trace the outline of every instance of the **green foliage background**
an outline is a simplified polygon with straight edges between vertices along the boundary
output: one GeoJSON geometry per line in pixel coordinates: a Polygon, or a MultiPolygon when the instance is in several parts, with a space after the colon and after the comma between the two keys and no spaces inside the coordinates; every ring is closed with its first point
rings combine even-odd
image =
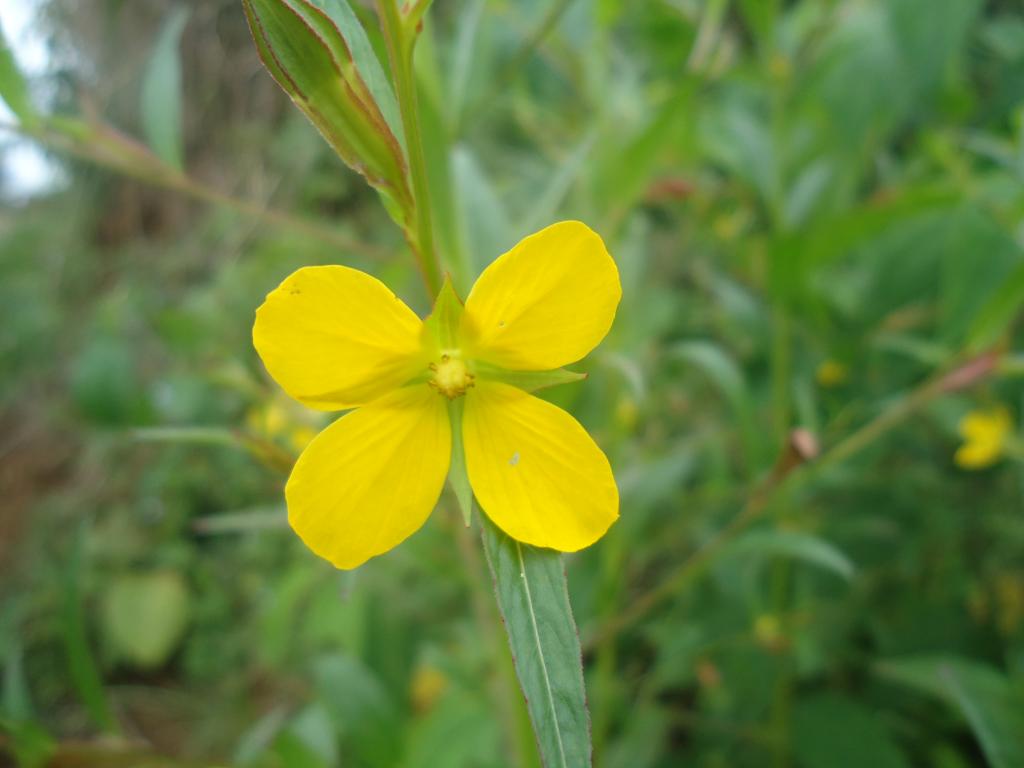
{"type": "MultiPolygon", "coordinates": [[[[1015,436],[995,467],[969,472],[954,465],[958,420],[971,409],[1022,407],[1019,313],[1024,294],[1024,13],[1014,0],[595,0],[507,2],[435,0],[417,58],[439,249],[462,294],[486,263],[532,230],[562,218],[582,218],[602,234],[620,266],[625,294],[611,337],[579,367],[590,380],[552,390],[608,451],[622,491],[622,519],[597,546],[567,559],[572,604],[581,632],[596,765],[608,767],[723,766],[1019,768],[1024,762],[1024,454],[1015,436]],[[786,448],[798,427],[821,445],[820,459],[802,466],[786,448]]],[[[5,194],[0,225],[0,759],[27,766],[491,767],[538,764],[475,530],[466,531],[450,498],[410,542],[348,575],[314,558],[286,528],[281,487],[300,435],[324,422],[290,405],[264,374],[249,341],[253,312],[265,293],[299,265],[340,262],[374,272],[422,314],[429,305],[410,256],[372,191],[345,167],[261,69],[238,2],[47,1],[37,22],[54,48],[53,69],[18,93],[4,52],[0,80],[20,128],[60,158],[64,183],[31,201],[5,194]]]]}

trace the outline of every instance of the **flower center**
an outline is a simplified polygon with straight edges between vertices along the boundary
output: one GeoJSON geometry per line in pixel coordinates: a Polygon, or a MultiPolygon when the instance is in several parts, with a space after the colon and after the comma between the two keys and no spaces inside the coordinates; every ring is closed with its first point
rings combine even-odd
{"type": "Polygon", "coordinates": [[[432,376],[428,383],[449,399],[453,399],[464,394],[467,388],[474,386],[475,376],[469,372],[465,363],[458,354],[443,353],[438,362],[429,364],[432,376]]]}

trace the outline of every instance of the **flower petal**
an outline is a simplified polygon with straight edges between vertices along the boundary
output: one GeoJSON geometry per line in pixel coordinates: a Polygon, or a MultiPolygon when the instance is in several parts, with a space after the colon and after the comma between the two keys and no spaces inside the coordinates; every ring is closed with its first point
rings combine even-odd
{"type": "Polygon", "coordinates": [[[495,524],[513,538],[532,545],[574,552],[598,540],[618,517],[618,490],[607,458],[574,417],[559,408],[511,386],[492,382],[481,382],[466,394],[463,431],[468,476],[478,503],[495,524]]]}
{"type": "Polygon", "coordinates": [[[463,343],[470,355],[509,369],[526,370],[545,370],[557,368],[581,359],[601,341],[611,327],[621,295],[618,271],[601,238],[587,226],[578,221],[566,221],[554,224],[524,239],[485,269],[468,296],[462,321],[463,343]]]}
{"type": "Polygon", "coordinates": [[[404,388],[344,416],[320,433],[300,455],[285,489],[290,524],[310,549],[339,568],[351,569],[394,547],[421,527],[439,499],[451,458],[451,433],[445,399],[423,384],[404,388]]]}
{"type": "Polygon", "coordinates": [[[281,283],[257,310],[252,341],[271,376],[289,395],[310,407],[326,410],[339,410],[365,404],[409,381],[425,364],[420,355],[421,320],[379,280],[360,271],[338,265],[300,268],[281,283]]]}
{"type": "Polygon", "coordinates": [[[1002,441],[1013,428],[1012,419],[1008,410],[1003,405],[985,410],[970,411],[962,418],[958,426],[961,436],[968,440],[976,439],[1002,441]]]}
{"type": "Polygon", "coordinates": [[[1001,444],[990,440],[968,440],[955,451],[954,462],[963,469],[982,469],[994,465],[1001,457],[1001,444]]]}

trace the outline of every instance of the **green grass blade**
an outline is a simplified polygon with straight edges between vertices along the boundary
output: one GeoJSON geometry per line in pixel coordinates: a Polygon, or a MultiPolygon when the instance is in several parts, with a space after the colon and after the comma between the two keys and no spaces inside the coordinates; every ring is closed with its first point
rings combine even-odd
{"type": "Polygon", "coordinates": [[[108,732],[116,731],[116,725],[108,702],[101,672],[90,645],[86,624],[86,614],[80,587],[82,580],[82,563],[85,532],[84,526],[77,534],[69,564],[63,578],[62,595],[61,626],[70,680],[87,712],[96,725],[108,732]]]}

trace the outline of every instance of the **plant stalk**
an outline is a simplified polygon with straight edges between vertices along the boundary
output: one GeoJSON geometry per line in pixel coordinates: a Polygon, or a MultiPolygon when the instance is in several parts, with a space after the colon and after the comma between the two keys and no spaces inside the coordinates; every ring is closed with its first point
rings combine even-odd
{"type": "Polygon", "coordinates": [[[419,21],[402,18],[395,0],[377,0],[378,14],[389,57],[407,150],[407,157],[414,200],[414,231],[406,230],[406,234],[413,248],[429,294],[433,297],[441,290],[442,272],[435,246],[427,169],[422,140],[413,59],[419,21]]]}

